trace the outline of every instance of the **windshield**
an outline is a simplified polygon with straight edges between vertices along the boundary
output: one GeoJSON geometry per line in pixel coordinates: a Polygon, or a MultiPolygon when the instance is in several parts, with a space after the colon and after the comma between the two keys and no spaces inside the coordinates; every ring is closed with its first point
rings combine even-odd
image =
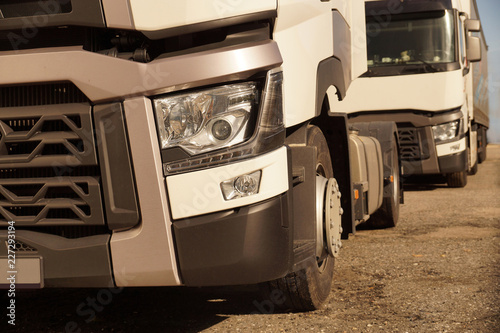
{"type": "Polygon", "coordinates": [[[456,62],[454,23],[453,11],[440,11],[429,13],[393,15],[390,22],[379,23],[375,18],[367,17],[368,65],[371,68],[381,66],[424,64],[430,65],[456,62]]]}

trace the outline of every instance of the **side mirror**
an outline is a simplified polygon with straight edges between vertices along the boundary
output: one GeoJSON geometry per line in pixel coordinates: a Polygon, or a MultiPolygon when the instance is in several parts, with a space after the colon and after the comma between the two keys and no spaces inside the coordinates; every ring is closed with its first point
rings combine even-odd
{"type": "Polygon", "coordinates": [[[466,20],[465,21],[465,27],[468,33],[469,32],[480,32],[481,28],[481,24],[479,20],[468,19],[466,20]]]}
{"type": "Polygon", "coordinates": [[[481,42],[480,38],[471,36],[467,36],[467,58],[469,62],[476,62],[481,61],[482,57],[481,42]]]}
{"type": "Polygon", "coordinates": [[[469,32],[481,32],[481,22],[478,20],[468,19],[464,21],[467,35],[467,58],[469,62],[474,62],[481,61],[482,57],[481,51],[481,47],[482,47],[480,38],[471,36],[470,37],[469,32]]]}

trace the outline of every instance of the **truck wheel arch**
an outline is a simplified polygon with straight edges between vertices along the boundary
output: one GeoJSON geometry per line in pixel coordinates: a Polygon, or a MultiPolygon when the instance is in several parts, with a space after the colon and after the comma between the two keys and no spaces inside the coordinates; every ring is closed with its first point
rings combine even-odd
{"type": "MultiPolygon", "coordinates": [[[[316,107],[316,117],[320,116],[325,109],[325,97],[327,101],[327,90],[333,85],[337,90],[337,97],[339,101],[343,100],[346,95],[347,86],[344,77],[344,72],[341,60],[333,56],[322,61],[318,64],[317,75],[316,107]]],[[[329,110],[329,105],[327,105],[329,110]]]]}

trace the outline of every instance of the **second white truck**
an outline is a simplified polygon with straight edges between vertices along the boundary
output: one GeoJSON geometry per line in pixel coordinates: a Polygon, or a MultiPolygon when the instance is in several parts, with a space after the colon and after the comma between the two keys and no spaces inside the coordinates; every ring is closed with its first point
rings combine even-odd
{"type": "Polygon", "coordinates": [[[353,83],[346,99],[335,106],[340,110],[346,112],[351,123],[381,120],[388,120],[397,122],[400,142],[399,149],[405,176],[428,174],[441,174],[445,176],[450,187],[464,187],[467,183],[467,175],[477,172],[478,164],[486,158],[486,132],[489,126],[487,80],[487,45],[480,24],[476,0],[368,0],[366,4],[367,25],[368,71],[353,83]]]}

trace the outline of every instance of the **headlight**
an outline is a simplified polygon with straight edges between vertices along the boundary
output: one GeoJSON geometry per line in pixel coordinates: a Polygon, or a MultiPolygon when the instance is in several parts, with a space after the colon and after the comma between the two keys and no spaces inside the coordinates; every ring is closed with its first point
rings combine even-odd
{"type": "MultiPolygon", "coordinates": [[[[179,160],[165,162],[163,166],[165,176],[201,169],[234,162],[269,152],[284,145],[285,135],[282,100],[283,76],[281,68],[277,68],[268,72],[262,92],[262,97],[259,97],[257,83],[245,83],[230,85],[218,88],[205,90],[189,94],[183,94],[155,100],[155,108],[158,119],[160,136],[163,147],[180,146],[192,152],[208,151],[206,153],[179,160]],[[192,110],[194,103],[190,102],[198,95],[208,96],[213,107],[202,105],[211,112],[198,112],[199,116],[194,120],[193,112],[183,111],[184,119],[175,118],[174,127],[168,116],[170,107],[167,102],[184,100],[192,110]]],[[[182,109],[189,109],[185,105],[182,109]]]]}
{"type": "Polygon", "coordinates": [[[257,112],[258,100],[258,93],[257,84],[252,82],[224,86],[210,89],[162,97],[154,100],[154,106],[158,123],[159,134],[162,148],[181,147],[192,155],[194,155],[240,143],[248,139],[251,134],[249,120],[252,112],[257,112]]]}
{"type": "Polygon", "coordinates": [[[460,122],[459,120],[447,123],[435,126],[432,127],[435,141],[445,141],[453,139],[457,137],[459,129],[460,122]]]}

